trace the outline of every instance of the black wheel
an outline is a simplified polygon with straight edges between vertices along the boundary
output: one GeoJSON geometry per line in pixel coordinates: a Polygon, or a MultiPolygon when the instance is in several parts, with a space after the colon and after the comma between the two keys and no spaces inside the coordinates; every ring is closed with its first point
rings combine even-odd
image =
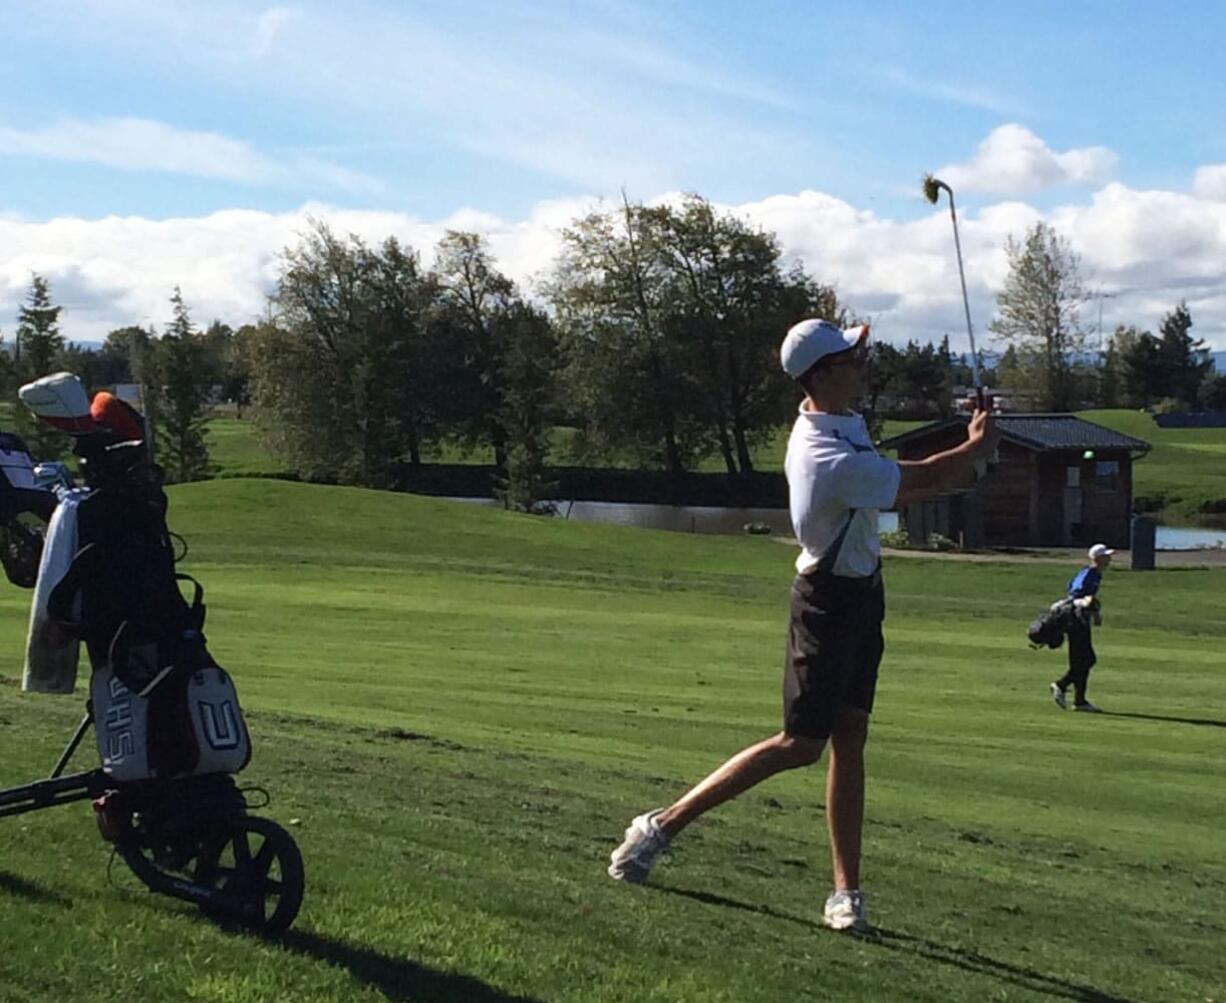
{"type": "Polygon", "coordinates": [[[263,936],[276,936],[288,929],[298,913],[303,898],[305,879],[302,857],[296,843],[286,830],[270,820],[244,815],[225,820],[205,842],[198,857],[193,879],[195,883],[226,894],[235,900],[234,908],[202,905],[201,910],[218,922],[230,922],[263,936]]]}

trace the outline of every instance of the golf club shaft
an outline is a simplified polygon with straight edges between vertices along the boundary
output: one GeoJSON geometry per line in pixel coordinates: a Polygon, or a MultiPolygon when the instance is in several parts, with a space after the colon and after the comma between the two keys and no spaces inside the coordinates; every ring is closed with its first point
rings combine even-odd
{"type": "Polygon", "coordinates": [[[948,195],[955,242],[955,247],[965,314],[966,323],[971,355],[971,365],[973,381],[978,395],[982,396],[982,386],[978,366],[977,353],[975,345],[961,250],[953,191],[946,186],[944,187],[948,195]]]}

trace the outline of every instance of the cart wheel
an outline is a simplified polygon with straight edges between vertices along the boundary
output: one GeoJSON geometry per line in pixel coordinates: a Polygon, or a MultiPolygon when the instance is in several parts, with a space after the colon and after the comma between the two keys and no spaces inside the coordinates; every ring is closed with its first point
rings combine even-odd
{"type": "Polygon", "coordinates": [[[194,875],[195,883],[239,897],[243,903],[239,913],[204,905],[201,910],[218,922],[232,922],[263,936],[278,936],[288,928],[298,913],[303,897],[305,880],[302,856],[294,840],[283,827],[267,819],[243,815],[227,820],[206,840],[198,857],[194,875]]]}

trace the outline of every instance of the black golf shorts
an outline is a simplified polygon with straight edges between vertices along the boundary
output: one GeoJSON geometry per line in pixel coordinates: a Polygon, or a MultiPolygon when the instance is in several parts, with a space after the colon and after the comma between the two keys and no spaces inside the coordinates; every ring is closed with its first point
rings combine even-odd
{"type": "Polygon", "coordinates": [[[791,588],[790,619],[783,687],[784,731],[790,735],[818,739],[829,738],[838,710],[845,705],[872,712],[880,661],[884,650],[882,623],[884,616],[884,592],[880,572],[869,579],[850,579],[825,574],[797,575],[791,588]]]}

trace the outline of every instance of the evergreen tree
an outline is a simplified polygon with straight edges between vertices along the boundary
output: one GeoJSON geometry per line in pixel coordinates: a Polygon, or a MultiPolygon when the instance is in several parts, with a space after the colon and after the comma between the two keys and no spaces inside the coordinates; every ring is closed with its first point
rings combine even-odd
{"type": "Polygon", "coordinates": [[[1160,325],[1157,359],[1160,370],[1159,398],[1173,398],[1187,408],[1195,404],[1199,387],[1206,374],[1212,370],[1213,363],[1210,351],[1203,341],[1191,337],[1192,318],[1186,304],[1182,302],[1164,317],[1160,325]]]}
{"type": "Polygon", "coordinates": [[[205,479],[210,473],[207,433],[211,391],[205,346],[194,326],[177,285],[171,298],[173,317],[160,339],[151,344],[146,354],[145,380],[146,410],[152,426],[156,458],[166,471],[168,482],[180,482],[205,479]]]}
{"type": "Polygon", "coordinates": [[[64,348],[64,339],[59,330],[58,321],[63,307],[52,305],[47,279],[34,273],[25,304],[19,307],[15,346],[15,360],[21,373],[29,379],[35,379],[51,372],[58,353],[64,348]]]}
{"type": "MultiPolygon", "coordinates": [[[[25,303],[19,308],[16,332],[13,366],[15,381],[19,385],[52,373],[64,347],[64,339],[59,330],[58,323],[62,308],[52,303],[48,281],[43,277],[34,273],[25,303]]],[[[36,461],[60,459],[69,449],[70,439],[33,415],[23,406],[17,406],[14,415],[14,424],[17,432],[25,441],[36,461]]]]}
{"type": "Polygon", "coordinates": [[[1165,384],[1160,358],[1160,343],[1151,333],[1132,326],[1121,326],[1112,335],[1111,346],[1116,350],[1116,382],[1117,400],[1120,406],[1132,408],[1146,408],[1164,397],[1165,384]]]}

